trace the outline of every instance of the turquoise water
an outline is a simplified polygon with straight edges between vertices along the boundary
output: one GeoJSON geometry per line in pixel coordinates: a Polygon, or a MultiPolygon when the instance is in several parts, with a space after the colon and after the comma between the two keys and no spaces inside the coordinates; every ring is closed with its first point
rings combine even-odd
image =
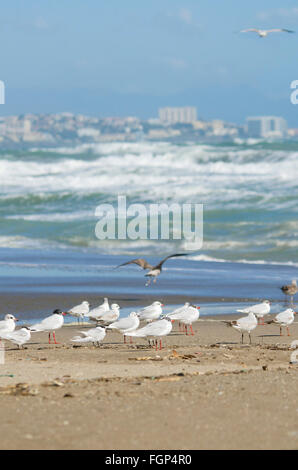
{"type": "Polygon", "coordinates": [[[185,248],[184,242],[166,242],[129,240],[123,241],[99,241],[95,236],[95,209],[98,204],[107,203],[116,204],[117,194],[126,195],[129,203],[204,203],[204,246],[193,258],[198,261],[224,261],[285,264],[297,266],[298,225],[297,210],[298,143],[285,143],[243,142],[221,145],[154,143],[135,143],[88,144],[70,148],[36,149],[21,151],[0,151],[0,247],[25,249],[60,250],[119,255],[150,254],[161,255],[185,248]]]}

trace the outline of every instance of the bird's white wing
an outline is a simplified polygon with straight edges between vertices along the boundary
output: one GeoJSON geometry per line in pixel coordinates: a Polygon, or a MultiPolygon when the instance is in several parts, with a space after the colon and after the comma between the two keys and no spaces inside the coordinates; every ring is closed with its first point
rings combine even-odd
{"type": "Polygon", "coordinates": [[[286,323],[292,319],[292,317],[293,317],[291,312],[286,310],[286,311],[280,313],[275,317],[277,321],[281,323],[285,322],[286,323]]]}
{"type": "Polygon", "coordinates": [[[6,339],[16,343],[21,342],[25,342],[29,340],[30,340],[31,336],[30,331],[26,329],[22,328],[22,329],[9,333],[6,334],[1,337],[4,339],[6,339]]]}
{"type": "Polygon", "coordinates": [[[7,321],[6,320],[2,320],[1,322],[0,320],[0,330],[4,330],[7,329],[8,325],[7,321]]]}
{"type": "Polygon", "coordinates": [[[148,336],[152,336],[159,335],[160,333],[164,328],[164,322],[161,323],[161,321],[157,321],[149,324],[142,328],[131,333],[131,335],[142,337],[148,336]]]}
{"type": "Polygon", "coordinates": [[[89,336],[84,337],[76,336],[70,340],[73,342],[83,343],[94,342],[94,338],[93,338],[89,336]]]}
{"type": "Polygon", "coordinates": [[[273,28],[275,29],[271,29],[267,30],[268,33],[275,32],[284,32],[293,33],[294,31],[286,29],[280,28],[273,28]]]}
{"type": "Polygon", "coordinates": [[[259,30],[255,28],[248,28],[250,29],[246,29],[239,31],[243,33],[248,32],[257,32],[258,34],[259,30]]]}
{"type": "Polygon", "coordinates": [[[124,330],[130,328],[133,324],[134,322],[132,318],[130,317],[125,317],[109,325],[109,328],[123,329],[124,330]]]}
{"type": "Polygon", "coordinates": [[[270,310],[267,305],[268,304],[262,303],[258,304],[256,304],[249,307],[247,307],[243,309],[238,309],[237,312],[246,313],[262,314],[266,313],[270,310]]]}
{"type": "Polygon", "coordinates": [[[63,322],[63,317],[59,316],[61,315],[54,314],[46,318],[39,323],[34,325],[29,329],[32,331],[40,331],[51,330],[61,326],[61,322],[63,322]]]}
{"type": "Polygon", "coordinates": [[[253,325],[257,323],[250,318],[248,317],[244,317],[237,320],[237,326],[244,329],[250,328],[253,325]]]}

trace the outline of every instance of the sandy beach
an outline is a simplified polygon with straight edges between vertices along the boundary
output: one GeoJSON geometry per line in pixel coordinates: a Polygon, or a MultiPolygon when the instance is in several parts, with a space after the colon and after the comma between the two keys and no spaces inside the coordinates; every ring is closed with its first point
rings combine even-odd
{"type": "Polygon", "coordinates": [[[279,328],[274,325],[258,326],[254,332],[252,345],[240,345],[240,334],[220,321],[234,316],[210,316],[198,321],[194,326],[195,336],[187,336],[179,332],[176,322],[172,333],[165,340],[165,347],[161,351],[149,348],[145,339],[136,339],[133,345],[124,345],[122,335],[109,331],[101,347],[73,346],[70,340],[78,330],[90,326],[67,325],[55,334],[60,345],[47,345],[47,333],[36,333],[22,351],[6,343],[5,363],[0,366],[1,449],[252,449],[298,449],[298,415],[297,410],[298,364],[290,364],[290,342],[298,338],[298,323],[291,326],[291,337],[279,335],[279,328]]]}

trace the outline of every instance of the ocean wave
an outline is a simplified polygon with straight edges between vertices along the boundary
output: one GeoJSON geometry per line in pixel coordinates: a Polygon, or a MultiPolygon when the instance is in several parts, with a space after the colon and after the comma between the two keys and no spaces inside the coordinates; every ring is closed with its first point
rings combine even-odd
{"type": "Polygon", "coordinates": [[[249,258],[273,261],[295,261],[295,252],[298,227],[295,215],[298,209],[297,202],[298,146],[259,142],[239,142],[229,145],[206,145],[162,143],[158,142],[84,144],[73,147],[61,147],[53,149],[33,149],[16,152],[0,152],[0,170],[2,181],[0,192],[0,222],[2,230],[1,246],[28,247],[60,247],[84,250],[102,250],[108,253],[116,252],[124,254],[169,252],[173,249],[191,250],[191,245],[184,243],[170,244],[166,242],[153,243],[144,241],[100,242],[93,237],[96,221],[95,210],[99,204],[110,203],[117,207],[117,195],[126,195],[129,203],[181,203],[204,204],[204,241],[202,256],[231,261],[249,258]]]}

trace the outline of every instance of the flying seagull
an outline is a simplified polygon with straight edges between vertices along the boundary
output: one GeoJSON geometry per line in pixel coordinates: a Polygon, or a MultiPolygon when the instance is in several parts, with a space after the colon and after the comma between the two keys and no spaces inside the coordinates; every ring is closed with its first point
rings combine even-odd
{"type": "Polygon", "coordinates": [[[148,270],[147,274],[144,275],[149,278],[145,285],[147,286],[151,285],[150,284],[153,277],[153,282],[155,283],[157,279],[157,276],[161,273],[163,264],[169,259],[174,257],[185,256],[187,255],[185,254],[174,254],[166,257],[160,261],[157,265],[153,266],[146,261],[145,259],[141,258],[131,260],[118,266],[117,267],[117,268],[130,264],[135,264],[139,265],[142,269],[147,270],[148,270]]]}
{"type": "Polygon", "coordinates": [[[290,30],[286,29],[278,28],[268,30],[264,30],[255,28],[248,28],[250,29],[246,29],[239,31],[242,33],[249,32],[253,32],[258,34],[260,38],[262,38],[266,37],[269,33],[280,32],[294,33],[295,31],[290,30]]]}

